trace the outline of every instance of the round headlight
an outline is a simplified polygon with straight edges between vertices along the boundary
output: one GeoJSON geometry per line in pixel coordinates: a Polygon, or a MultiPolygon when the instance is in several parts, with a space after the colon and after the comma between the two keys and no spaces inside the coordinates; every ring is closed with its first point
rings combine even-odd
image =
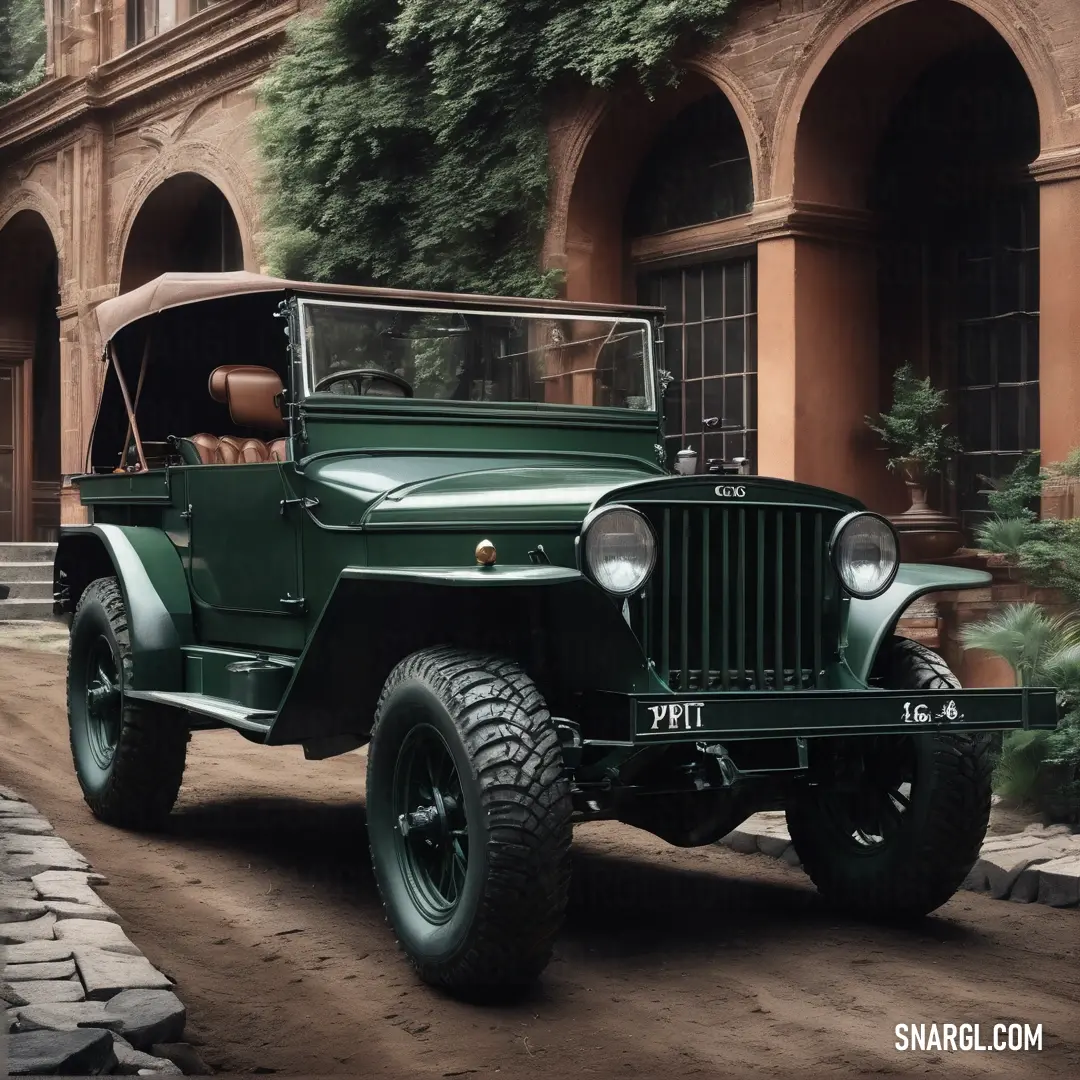
{"type": "Polygon", "coordinates": [[[872,599],[882,594],[892,584],[899,566],[899,546],[895,531],[888,521],[874,513],[856,512],[847,516],[839,522],[834,531],[830,547],[833,565],[845,588],[858,599],[872,599]]]}
{"type": "Polygon", "coordinates": [[[591,577],[608,592],[618,596],[629,596],[643,587],[654,567],[656,556],[656,542],[653,530],[643,515],[629,507],[613,506],[599,509],[585,521],[583,528],[584,565],[591,577]]]}

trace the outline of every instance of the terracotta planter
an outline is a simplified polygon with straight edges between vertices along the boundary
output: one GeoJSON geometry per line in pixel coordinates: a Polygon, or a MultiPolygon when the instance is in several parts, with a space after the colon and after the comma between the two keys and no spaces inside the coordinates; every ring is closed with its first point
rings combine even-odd
{"type": "Polygon", "coordinates": [[[925,473],[920,462],[910,459],[903,467],[903,471],[911,502],[911,507],[901,516],[906,517],[922,516],[933,513],[927,501],[925,473]]]}
{"type": "Polygon", "coordinates": [[[956,552],[963,542],[963,536],[957,520],[931,508],[927,499],[925,473],[920,462],[911,459],[902,467],[912,504],[905,513],[889,518],[899,535],[901,560],[905,562],[928,562],[944,559],[956,552]]]}

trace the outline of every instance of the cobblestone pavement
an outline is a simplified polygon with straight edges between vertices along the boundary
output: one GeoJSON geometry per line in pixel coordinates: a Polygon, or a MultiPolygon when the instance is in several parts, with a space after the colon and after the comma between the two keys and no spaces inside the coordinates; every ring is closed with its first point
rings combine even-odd
{"type": "Polygon", "coordinates": [[[101,1074],[182,1075],[184,1071],[175,1061],[183,1061],[194,1052],[181,1043],[187,1012],[174,992],[172,980],[149,963],[120,927],[116,913],[96,895],[94,885],[108,884],[104,876],[93,871],[86,859],[55,833],[49,822],[14,790],[0,786],[0,950],[4,954],[0,998],[5,1008],[9,1075],[96,1075],[101,1074]]]}

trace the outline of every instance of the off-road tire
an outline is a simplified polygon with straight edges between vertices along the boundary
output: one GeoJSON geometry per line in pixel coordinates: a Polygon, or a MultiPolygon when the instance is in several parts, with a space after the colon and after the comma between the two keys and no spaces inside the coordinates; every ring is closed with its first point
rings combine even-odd
{"type": "Polygon", "coordinates": [[[126,829],[151,830],[160,826],[171,812],[182,782],[189,730],[183,714],[170,708],[132,700],[122,694],[131,670],[131,651],[126,606],[116,577],[102,577],[90,583],[79,600],[70,629],[67,677],[69,736],[75,771],[86,802],[97,819],[126,829]],[[104,764],[93,755],[90,727],[94,722],[87,702],[88,667],[92,649],[103,649],[107,643],[119,681],[120,695],[118,730],[111,746],[111,760],[104,764]]]}
{"type": "Polygon", "coordinates": [[[546,967],[568,903],[572,806],[558,735],[545,701],[528,675],[513,661],[446,647],[418,651],[397,665],[385,683],[376,711],[367,764],[367,818],[371,857],[386,916],[421,979],[466,999],[481,1000],[530,986],[546,967]],[[433,923],[415,901],[402,860],[407,842],[401,834],[395,807],[403,750],[419,737],[430,738],[429,728],[436,730],[456,769],[467,820],[468,862],[454,911],[440,926],[433,923]]]}
{"type": "MultiPolygon", "coordinates": [[[[897,832],[883,848],[867,852],[857,851],[824,811],[822,789],[801,785],[786,814],[793,846],[820,894],[833,906],[859,916],[890,920],[919,919],[939,907],[953,896],[977,860],[989,821],[992,763],[988,737],[937,731],[911,736],[915,773],[910,792],[911,801],[897,832]]],[[[876,671],[886,688],[917,691],[960,688],[959,681],[940,656],[917,642],[898,637],[885,647],[876,671]]]]}

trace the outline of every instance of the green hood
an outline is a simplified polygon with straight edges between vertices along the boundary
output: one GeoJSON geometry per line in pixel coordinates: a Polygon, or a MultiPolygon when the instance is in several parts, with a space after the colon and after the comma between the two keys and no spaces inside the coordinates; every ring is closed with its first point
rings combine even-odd
{"type": "Polygon", "coordinates": [[[594,504],[621,499],[738,501],[750,505],[770,504],[815,505],[832,508],[862,509],[857,501],[824,489],[771,478],[705,475],[674,477],[621,458],[603,462],[595,458],[556,459],[542,455],[517,458],[512,462],[488,455],[340,455],[313,461],[305,467],[306,493],[319,499],[319,518],[328,525],[362,525],[376,529],[434,525],[494,527],[499,524],[531,523],[541,526],[578,526],[594,504]]]}
{"type": "Polygon", "coordinates": [[[509,463],[505,459],[451,455],[349,456],[314,461],[304,469],[306,494],[320,499],[319,517],[325,524],[386,526],[415,524],[478,525],[506,521],[552,524],[578,524],[597,500],[614,488],[659,476],[636,463],[617,460],[600,464],[595,459],[551,461],[551,457],[521,458],[509,463]]]}

